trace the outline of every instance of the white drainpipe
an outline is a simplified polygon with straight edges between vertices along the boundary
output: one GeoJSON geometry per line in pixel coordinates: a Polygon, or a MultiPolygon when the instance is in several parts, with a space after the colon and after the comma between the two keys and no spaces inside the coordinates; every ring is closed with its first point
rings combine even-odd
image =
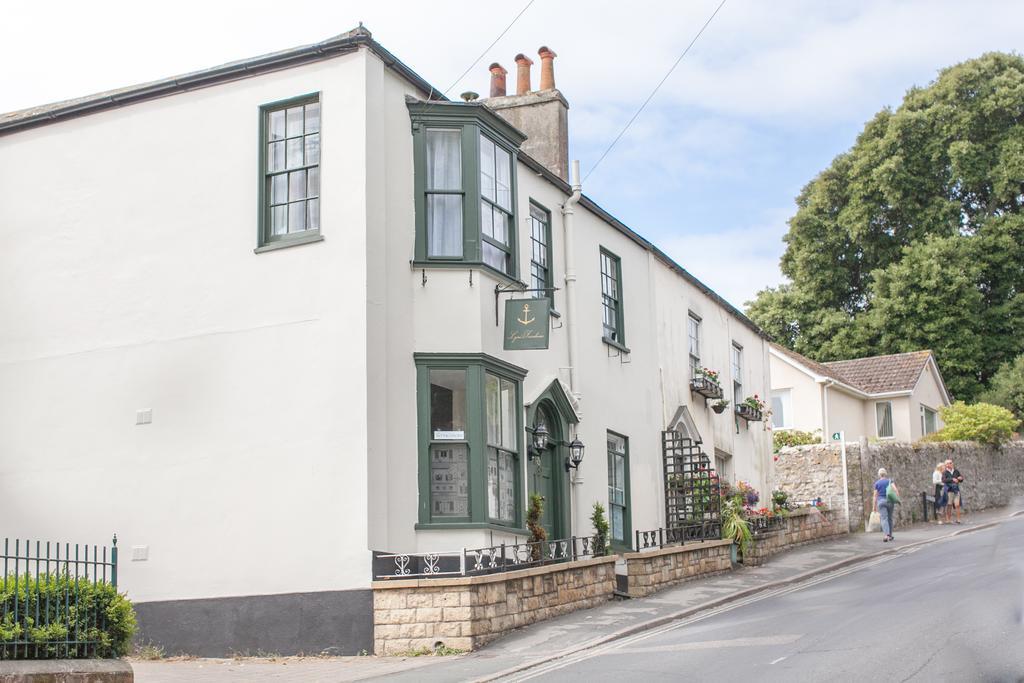
{"type": "MultiPolygon", "coordinates": [[[[578,333],[576,321],[577,304],[576,299],[576,275],[574,233],[574,208],[581,198],[580,172],[579,161],[573,161],[570,181],[573,193],[562,206],[565,256],[566,328],[568,340],[568,355],[570,391],[578,405],[581,395],[578,378],[578,333]]],[[[572,535],[577,532],[581,513],[576,510],[579,496],[572,494],[576,484],[581,482],[578,470],[574,470],[570,482],[569,507],[570,511],[570,528],[572,535]]]]}
{"type": "Polygon", "coordinates": [[[579,161],[573,161],[571,179],[572,194],[562,206],[565,253],[566,326],[568,341],[568,354],[570,389],[575,399],[579,401],[581,394],[577,376],[578,350],[578,332],[576,322],[576,274],[574,236],[574,208],[581,198],[580,170],[579,161]]]}

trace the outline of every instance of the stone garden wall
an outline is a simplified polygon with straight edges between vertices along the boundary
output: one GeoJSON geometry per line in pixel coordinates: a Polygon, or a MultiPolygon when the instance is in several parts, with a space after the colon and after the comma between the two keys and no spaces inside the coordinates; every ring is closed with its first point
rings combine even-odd
{"type": "MultiPolygon", "coordinates": [[[[1000,448],[966,442],[922,443],[911,444],[886,442],[879,444],[847,444],[847,461],[850,507],[850,530],[862,530],[872,505],[872,487],[880,467],[885,467],[900,489],[904,504],[896,506],[896,527],[923,520],[920,492],[933,493],[931,474],[938,462],[952,458],[965,479],[962,491],[964,512],[1007,505],[1024,490],[1024,442],[1012,442],[1000,448]]],[[[841,510],[843,505],[840,449],[838,445],[814,445],[781,449],[775,465],[773,488],[785,490],[793,500],[806,500],[821,497],[836,510],[841,510]]]]}
{"type": "Polygon", "coordinates": [[[780,528],[755,534],[755,542],[751,550],[743,554],[742,563],[746,566],[755,566],[763,564],[768,557],[790,548],[839,536],[848,533],[842,524],[843,516],[842,511],[828,510],[820,510],[816,508],[801,508],[790,513],[780,528]]]}
{"type": "Polygon", "coordinates": [[[731,569],[730,550],[732,541],[706,541],[643,552],[627,552],[622,555],[627,567],[628,593],[631,597],[643,597],[667,587],[690,579],[719,573],[731,569]]]}
{"type": "Polygon", "coordinates": [[[424,648],[432,649],[438,644],[461,650],[472,650],[513,629],[577,610],[593,607],[612,599],[616,584],[615,567],[616,555],[480,576],[469,577],[375,581],[372,586],[374,595],[374,652],[378,655],[394,655],[424,648]]]}

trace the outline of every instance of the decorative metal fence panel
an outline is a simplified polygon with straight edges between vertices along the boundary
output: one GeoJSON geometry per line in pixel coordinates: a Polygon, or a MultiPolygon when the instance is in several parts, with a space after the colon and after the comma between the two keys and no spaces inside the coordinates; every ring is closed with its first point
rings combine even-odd
{"type": "Polygon", "coordinates": [[[764,516],[757,516],[747,517],[752,533],[757,534],[775,530],[783,527],[785,523],[785,518],[780,515],[764,516]]]}
{"type": "Polygon", "coordinates": [[[117,577],[117,540],[115,535],[110,550],[105,546],[4,539],[2,556],[3,576],[0,592],[0,660],[44,658],[86,658],[98,655],[102,636],[107,626],[107,617],[96,592],[111,587],[116,593],[117,577]]]}
{"type": "Polygon", "coordinates": [[[377,580],[392,579],[437,578],[480,575],[514,570],[554,563],[565,562],[594,556],[595,545],[592,537],[574,537],[566,539],[500,545],[430,553],[374,553],[373,574],[377,580]]]}
{"type": "Polygon", "coordinates": [[[666,531],[679,541],[721,539],[721,496],[719,478],[713,467],[710,459],[692,439],[682,437],[677,430],[662,431],[665,484],[666,518],[666,531]]]}

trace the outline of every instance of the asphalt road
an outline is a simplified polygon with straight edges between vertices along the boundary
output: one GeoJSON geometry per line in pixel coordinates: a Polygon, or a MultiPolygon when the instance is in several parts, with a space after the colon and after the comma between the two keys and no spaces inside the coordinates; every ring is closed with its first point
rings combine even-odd
{"type": "Polygon", "coordinates": [[[1024,681],[1024,628],[1021,624],[1024,595],[1024,516],[999,526],[930,544],[812,579],[803,584],[770,592],[520,673],[508,680],[561,681],[569,680],[606,681],[816,681],[1024,681]]]}

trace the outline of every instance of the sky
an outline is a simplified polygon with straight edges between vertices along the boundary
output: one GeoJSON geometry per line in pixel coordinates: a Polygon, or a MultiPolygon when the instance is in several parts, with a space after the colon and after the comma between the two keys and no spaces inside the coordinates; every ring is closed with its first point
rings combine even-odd
{"type": "Polygon", "coordinates": [[[57,2],[8,4],[0,28],[0,113],[209,67],[222,63],[323,40],[364,23],[377,41],[451,98],[466,90],[488,93],[488,65],[497,60],[514,74],[514,56],[521,51],[535,59],[541,44],[555,50],[555,83],[569,101],[570,156],[582,163],[585,193],[739,308],[762,288],[784,281],[778,267],[784,236],[799,190],[853,143],[865,122],[883,107],[897,107],[908,87],[928,85],[941,69],[990,51],[1020,51],[1024,1],[878,1],[728,0],[707,29],[609,155],[595,168],[595,163],[722,0],[655,1],[535,0],[416,2],[288,0],[133,2],[57,2]],[[525,6],[523,14],[491,49],[484,51],[525,6]],[[456,80],[479,57],[479,62],[461,82],[456,80]]]}

